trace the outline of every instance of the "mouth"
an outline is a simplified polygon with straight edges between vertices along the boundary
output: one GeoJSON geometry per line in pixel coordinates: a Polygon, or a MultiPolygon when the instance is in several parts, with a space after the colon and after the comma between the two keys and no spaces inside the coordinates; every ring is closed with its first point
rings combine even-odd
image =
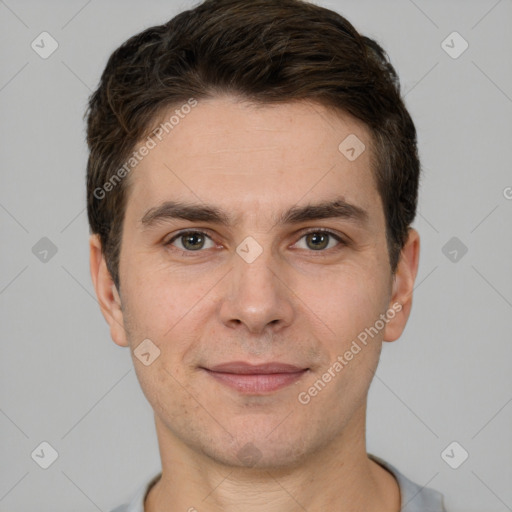
{"type": "Polygon", "coordinates": [[[309,368],[302,368],[294,365],[276,362],[272,362],[259,365],[251,365],[249,363],[238,361],[213,366],[208,368],[201,367],[206,373],[220,383],[245,394],[264,394],[276,391],[292,384],[301,379],[309,370],[309,368]]]}

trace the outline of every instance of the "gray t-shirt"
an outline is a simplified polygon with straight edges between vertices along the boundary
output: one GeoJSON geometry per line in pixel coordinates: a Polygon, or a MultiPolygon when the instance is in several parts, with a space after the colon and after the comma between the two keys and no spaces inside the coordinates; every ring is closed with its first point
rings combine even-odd
{"type": "MultiPolygon", "coordinates": [[[[371,454],[368,454],[370,458],[385,468],[393,474],[398,483],[401,495],[401,512],[446,512],[443,500],[443,495],[437,491],[417,484],[408,479],[393,466],[386,462],[382,459],[371,454]]],[[[138,489],[129,503],[116,508],[110,512],[144,512],[144,500],[151,487],[159,480],[161,474],[157,474],[148,484],[145,484],[138,489]]]]}

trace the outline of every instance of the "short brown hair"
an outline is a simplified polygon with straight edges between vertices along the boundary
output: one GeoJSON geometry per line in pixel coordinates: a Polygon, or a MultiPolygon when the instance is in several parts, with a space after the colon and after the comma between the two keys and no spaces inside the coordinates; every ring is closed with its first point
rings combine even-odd
{"type": "Polygon", "coordinates": [[[149,28],[130,38],[111,54],[98,86],[90,97],[87,112],[87,141],[90,152],[87,167],[87,208],[91,232],[99,234],[108,269],[119,291],[119,259],[127,191],[126,180],[122,180],[102,197],[97,191],[112,179],[141,139],[149,133],[155,120],[167,109],[190,99],[213,98],[221,94],[232,94],[260,104],[283,103],[298,100],[311,100],[342,113],[346,112],[363,121],[372,133],[373,171],[384,208],[390,266],[394,273],[416,211],[420,171],[415,126],[401,98],[398,77],[385,52],[377,42],[358,33],[349,21],[334,11],[300,0],[207,0],[192,9],[180,13],[165,24],[149,28]]]}

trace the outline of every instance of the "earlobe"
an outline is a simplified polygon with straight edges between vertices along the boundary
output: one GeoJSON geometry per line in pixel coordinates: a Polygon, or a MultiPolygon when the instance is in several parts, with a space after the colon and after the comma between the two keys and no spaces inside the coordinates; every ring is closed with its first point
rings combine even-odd
{"type": "Polygon", "coordinates": [[[394,276],[391,299],[389,305],[389,310],[394,310],[395,314],[389,319],[384,330],[384,341],[394,341],[398,339],[404,330],[411,311],[414,285],[417,273],[419,262],[420,240],[418,232],[414,228],[409,228],[408,238],[401,252],[399,262],[394,276]]]}
{"type": "Polygon", "coordinates": [[[128,344],[124,327],[123,314],[120,296],[107,267],[100,240],[98,234],[92,234],[89,242],[90,250],[90,271],[98,302],[102,313],[110,328],[111,337],[116,344],[126,347],[128,344]]]}

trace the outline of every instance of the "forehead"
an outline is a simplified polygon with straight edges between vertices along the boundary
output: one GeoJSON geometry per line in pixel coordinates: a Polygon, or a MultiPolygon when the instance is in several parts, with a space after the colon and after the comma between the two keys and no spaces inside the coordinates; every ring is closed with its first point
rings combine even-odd
{"type": "Polygon", "coordinates": [[[214,204],[226,209],[240,208],[236,213],[240,219],[247,215],[267,212],[275,218],[276,205],[293,205],[339,197],[370,211],[380,204],[372,170],[370,132],[363,123],[347,115],[340,115],[316,103],[298,102],[270,105],[256,105],[226,97],[199,101],[195,107],[181,110],[179,106],[168,110],[154,126],[160,126],[160,137],[151,137],[155,145],[140,161],[129,176],[129,197],[127,210],[141,211],[168,200],[184,200],[214,204]]]}

